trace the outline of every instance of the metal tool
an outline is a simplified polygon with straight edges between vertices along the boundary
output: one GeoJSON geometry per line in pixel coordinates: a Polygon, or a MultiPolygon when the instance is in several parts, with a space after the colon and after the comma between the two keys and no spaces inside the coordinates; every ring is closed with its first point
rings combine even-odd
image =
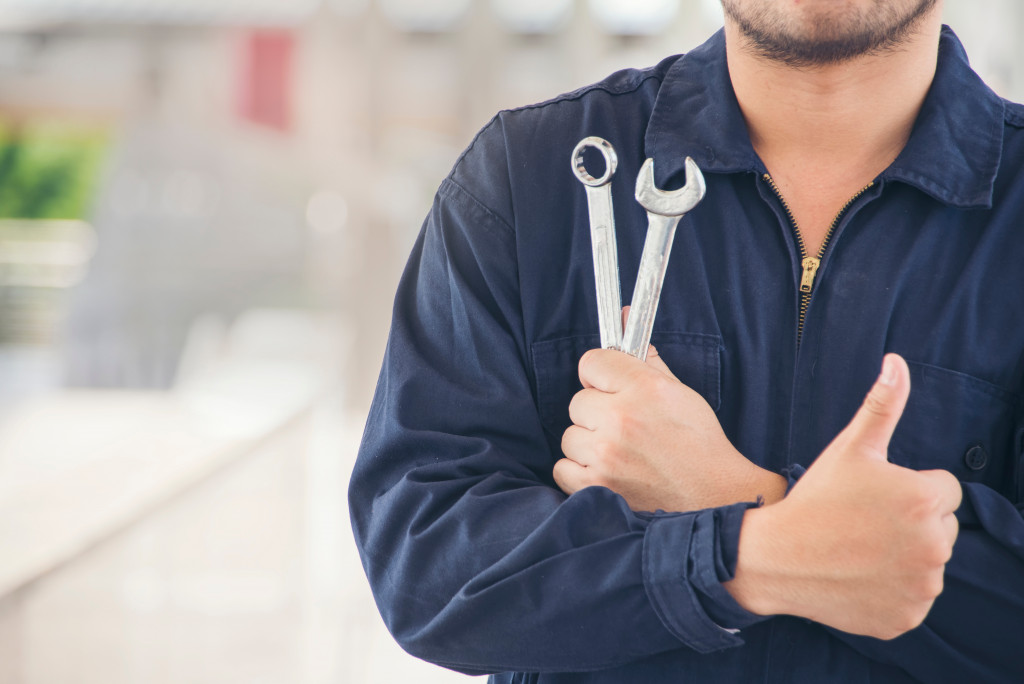
{"type": "Polygon", "coordinates": [[[648,158],[642,167],[637,179],[635,196],[640,205],[647,211],[649,224],[621,349],[625,352],[641,360],[646,358],[675,231],[681,218],[702,200],[706,192],[706,186],[702,173],[691,157],[685,159],[686,184],[678,190],[669,192],[659,190],[655,185],[653,159],[648,158]]]}
{"type": "Polygon", "coordinates": [[[601,347],[608,349],[621,349],[623,336],[621,317],[621,294],[620,290],[614,216],[610,182],[617,168],[617,156],[611,144],[599,137],[587,137],[579,142],[571,157],[573,172],[585,187],[588,201],[601,347]],[[582,156],[588,148],[594,148],[603,155],[605,163],[605,172],[598,179],[587,173],[582,156]]]}

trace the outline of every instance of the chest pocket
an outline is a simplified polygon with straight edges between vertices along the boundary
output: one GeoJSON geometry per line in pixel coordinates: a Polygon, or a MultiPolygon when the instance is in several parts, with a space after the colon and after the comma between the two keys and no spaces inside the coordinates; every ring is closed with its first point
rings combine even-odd
{"type": "MultiPolygon", "coordinates": [[[[585,352],[600,346],[599,335],[583,335],[536,342],[532,346],[533,361],[536,380],[536,399],[539,413],[554,457],[561,457],[561,436],[570,424],[568,406],[573,396],[583,388],[578,377],[578,362],[585,352]]],[[[722,345],[720,336],[700,333],[656,332],[652,335],[652,343],[665,363],[682,382],[702,395],[712,408],[718,410],[720,403],[720,356],[722,345]]]]}
{"type": "Polygon", "coordinates": [[[945,469],[962,481],[983,483],[1007,496],[1014,495],[1016,466],[1015,423],[1021,400],[1019,395],[975,377],[939,367],[909,362],[911,374],[911,393],[905,410],[890,445],[889,456],[893,463],[918,470],[945,469]]]}

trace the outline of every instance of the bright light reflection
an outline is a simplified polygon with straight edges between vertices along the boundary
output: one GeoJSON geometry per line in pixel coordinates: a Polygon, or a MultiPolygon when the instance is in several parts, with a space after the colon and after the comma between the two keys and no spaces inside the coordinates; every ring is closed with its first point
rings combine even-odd
{"type": "Polygon", "coordinates": [[[418,0],[380,0],[380,8],[385,17],[401,31],[432,33],[451,30],[465,15],[473,0],[432,0],[428,3],[418,0]]]}
{"type": "Polygon", "coordinates": [[[712,22],[716,24],[720,24],[724,22],[724,17],[721,0],[701,0],[701,7],[705,16],[712,22]]]}
{"type": "Polygon", "coordinates": [[[589,0],[590,10],[604,29],[612,33],[626,35],[649,35],[660,33],[674,20],[679,10],[679,0],[631,0],[627,3],[620,0],[589,0]]]}
{"type": "Polygon", "coordinates": [[[572,0],[491,0],[492,9],[500,21],[511,31],[522,33],[550,33],[558,30],[566,25],[571,15],[573,5],[572,0]]]}
{"type": "Polygon", "coordinates": [[[307,204],[306,213],[307,223],[316,235],[327,236],[339,233],[344,229],[347,222],[349,209],[347,201],[340,193],[329,190],[321,190],[312,195],[307,204]]]}

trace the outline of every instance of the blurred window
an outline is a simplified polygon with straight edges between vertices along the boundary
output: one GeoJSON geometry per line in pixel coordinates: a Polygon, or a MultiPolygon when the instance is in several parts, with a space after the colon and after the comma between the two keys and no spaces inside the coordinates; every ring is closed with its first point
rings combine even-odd
{"type": "Polygon", "coordinates": [[[492,9],[504,27],[515,33],[536,34],[553,33],[565,27],[571,18],[573,6],[572,0],[491,0],[492,9]]]}
{"type": "Polygon", "coordinates": [[[673,22],[679,11],[679,0],[631,0],[627,3],[620,0],[589,0],[590,10],[603,28],[610,33],[621,35],[650,35],[661,33],[673,22]]]}
{"type": "Polygon", "coordinates": [[[329,0],[329,7],[343,17],[350,17],[359,14],[367,9],[370,0],[329,0]]]}
{"type": "Polygon", "coordinates": [[[417,33],[439,33],[453,30],[465,16],[473,0],[432,0],[428,4],[422,0],[379,0],[380,8],[385,17],[397,28],[402,31],[417,33]]]}
{"type": "Polygon", "coordinates": [[[136,23],[215,23],[253,23],[266,24],[293,23],[307,18],[321,4],[321,0],[0,0],[0,15],[14,12],[28,17],[35,16],[44,20],[73,20],[136,23]]]}

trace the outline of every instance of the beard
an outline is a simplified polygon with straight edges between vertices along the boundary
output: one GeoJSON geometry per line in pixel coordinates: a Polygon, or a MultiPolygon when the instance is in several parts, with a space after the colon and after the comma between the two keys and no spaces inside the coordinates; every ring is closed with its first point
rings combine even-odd
{"type": "Polygon", "coordinates": [[[838,9],[835,2],[830,8],[808,8],[802,18],[791,17],[763,0],[722,0],[724,14],[735,23],[755,53],[770,60],[795,67],[812,67],[838,64],[858,57],[896,50],[916,30],[920,21],[937,5],[937,0],[918,0],[899,3],[889,0],[874,0],[869,9],[846,5],[838,9]]]}

